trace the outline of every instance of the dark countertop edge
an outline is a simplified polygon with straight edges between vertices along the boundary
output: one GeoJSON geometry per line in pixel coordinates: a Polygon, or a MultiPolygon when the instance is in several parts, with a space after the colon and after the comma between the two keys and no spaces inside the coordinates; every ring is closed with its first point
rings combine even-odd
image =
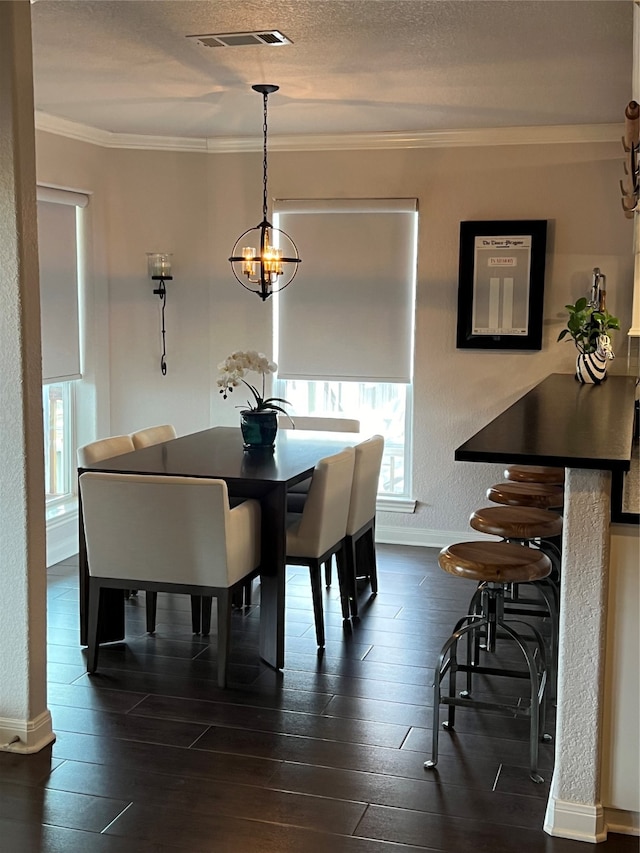
{"type": "Polygon", "coordinates": [[[560,456],[548,456],[536,454],[498,452],[482,451],[465,451],[464,445],[454,451],[454,461],[480,462],[502,464],[540,465],[564,468],[575,468],[627,472],[630,468],[630,460],[620,459],[592,458],[560,456]]]}
{"type": "MultiPolygon", "coordinates": [[[[549,391],[550,384],[556,387],[552,393],[566,390],[559,383],[565,383],[570,376],[574,381],[568,383],[567,388],[605,388],[608,396],[610,391],[620,388],[634,399],[637,379],[629,375],[610,376],[607,383],[600,386],[586,386],[575,382],[575,377],[570,374],[555,373],[550,375],[530,389],[472,436],[454,450],[454,460],[459,461],[510,464],[544,465],[566,468],[579,468],[593,470],[606,470],[616,473],[624,474],[630,470],[633,442],[633,423],[634,413],[632,405],[627,414],[627,424],[620,423],[620,430],[628,432],[628,449],[620,450],[626,442],[618,443],[613,456],[607,456],[607,449],[601,454],[575,455],[563,448],[562,453],[540,453],[530,449],[523,449],[492,447],[474,447],[478,441],[488,443],[486,437],[496,423],[502,423],[520,409],[526,400],[538,396],[546,389],[547,399],[542,401],[548,405],[549,391]]],[[[499,446],[502,442],[499,436],[496,442],[499,446]]],[[[521,443],[531,446],[530,440],[521,443]]]]}

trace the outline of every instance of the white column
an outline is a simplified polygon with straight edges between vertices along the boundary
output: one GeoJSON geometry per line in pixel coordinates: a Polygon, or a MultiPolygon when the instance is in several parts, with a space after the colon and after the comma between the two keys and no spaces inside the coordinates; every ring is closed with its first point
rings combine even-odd
{"type": "Polygon", "coordinates": [[[555,767],[544,827],[551,835],[592,842],[603,841],[606,837],[600,789],[601,753],[610,524],[610,490],[611,476],[609,472],[577,469],[566,469],[562,571],[555,767]]]}
{"type": "Polygon", "coordinates": [[[0,363],[3,367],[0,376],[0,575],[3,579],[0,600],[0,750],[34,753],[54,739],[50,714],[46,705],[46,596],[43,443],[41,377],[40,319],[35,190],[35,156],[31,46],[30,3],[0,1],[0,363]]]}

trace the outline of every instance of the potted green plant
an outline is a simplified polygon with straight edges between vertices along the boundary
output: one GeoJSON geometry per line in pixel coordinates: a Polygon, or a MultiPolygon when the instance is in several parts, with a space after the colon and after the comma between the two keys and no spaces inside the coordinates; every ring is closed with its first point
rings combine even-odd
{"type": "Polygon", "coordinates": [[[583,296],[574,303],[565,306],[569,314],[566,327],[560,333],[557,340],[561,341],[570,335],[578,351],[576,363],[576,377],[579,381],[587,383],[599,383],[605,378],[607,361],[614,358],[609,331],[621,329],[619,319],[609,313],[604,304],[604,298],[592,301],[583,296]]]}
{"type": "Polygon", "coordinates": [[[246,407],[241,408],[241,427],[245,448],[256,447],[273,447],[277,431],[277,412],[287,414],[285,409],[279,404],[289,405],[288,401],[278,397],[265,398],[266,376],[276,371],[278,365],[271,361],[262,353],[255,351],[235,351],[218,365],[219,375],[217,383],[224,400],[242,383],[248,388],[254,400],[247,400],[246,407]],[[262,376],[261,392],[243,377],[250,371],[255,372],[262,376]]]}

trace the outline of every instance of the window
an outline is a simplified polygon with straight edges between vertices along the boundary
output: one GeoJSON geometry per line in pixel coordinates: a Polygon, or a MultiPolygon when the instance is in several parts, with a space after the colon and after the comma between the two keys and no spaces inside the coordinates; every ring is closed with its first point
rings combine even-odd
{"type": "Polygon", "coordinates": [[[380,434],[386,438],[378,492],[382,496],[405,497],[410,494],[410,468],[408,464],[408,438],[410,434],[411,386],[394,383],[370,383],[288,380],[278,380],[276,393],[291,403],[292,418],[295,424],[295,414],[319,416],[352,417],[360,420],[362,433],[380,434]]]}
{"type": "Polygon", "coordinates": [[[38,186],[38,246],[40,273],[40,290],[42,337],[43,382],[63,381],[80,377],[77,236],[77,208],[86,206],[88,199],[86,195],[38,186]]]}
{"type": "Polygon", "coordinates": [[[74,436],[75,382],[62,382],[43,385],[43,412],[45,467],[45,483],[47,518],[59,516],[67,511],[69,502],[75,498],[75,440],[74,436]]]}
{"type": "Polygon", "coordinates": [[[279,366],[275,393],[291,402],[293,415],[341,416],[360,419],[363,433],[380,433],[386,438],[379,492],[380,496],[410,498],[412,396],[411,391],[417,248],[417,204],[415,199],[366,199],[362,200],[288,200],[275,202],[274,225],[293,235],[303,260],[298,280],[280,296],[274,296],[274,357],[279,366]]]}
{"type": "Polygon", "coordinates": [[[38,185],[37,190],[38,212],[38,240],[42,337],[43,387],[43,412],[46,509],[48,520],[58,519],[76,510],[75,445],[75,380],[80,378],[79,316],[78,210],[88,204],[88,195],[38,185]]]}

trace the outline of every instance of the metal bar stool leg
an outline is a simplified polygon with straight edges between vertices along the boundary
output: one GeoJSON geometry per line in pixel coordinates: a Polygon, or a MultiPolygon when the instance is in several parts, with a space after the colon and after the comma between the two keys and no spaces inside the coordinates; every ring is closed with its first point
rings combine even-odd
{"type": "MultiPolygon", "coordinates": [[[[505,623],[501,626],[517,644],[526,660],[529,672],[530,684],[530,735],[529,739],[530,753],[530,778],[537,784],[545,781],[538,771],[539,742],[541,729],[540,708],[544,714],[544,702],[543,697],[546,675],[543,671],[542,683],[538,676],[538,670],[534,658],[527,646],[516,632],[505,623]]],[[[544,656],[544,644],[540,635],[538,634],[540,651],[544,656]]]]}
{"type": "MultiPolygon", "coordinates": [[[[438,761],[439,709],[442,703],[441,688],[442,680],[450,669],[452,665],[451,650],[457,653],[457,645],[460,638],[474,629],[474,624],[462,625],[469,617],[465,617],[456,624],[456,629],[441,650],[435,670],[434,677],[434,700],[432,734],[432,758],[424,762],[424,769],[434,768],[438,761]]],[[[453,730],[453,721],[450,715],[448,719],[442,726],[449,730],[453,730]]],[[[449,686],[449,700],[455,700],[455,677],[453,683],[453,695],[451,691],[451,679],[449,686]]],[[[451,701],[447,703],[450,711],[456,706],[451,701]]]]}
{"type": "MultiPolygon", "coordinates": [[[[545,642],[539,630],[527,621],[506,619],[505,595],[510,585],[542,582],[552,571],[551,559],[537,548],[504,542],[468,542],[450,546],[439,553],[439,565],[451,575],[480,581],[470,605],[471,613],[459,620],[454,631],[441,650],[434,676],[434,698],[432,742],[432,758],[424,763],[425,770],[434,768],[438,761],[439,711],[441,703],[449,706],[448,720],[442,727],[452,730],[457,706],[472,707],[481,710],[498,709],[529,716],[529,776],[535,783],[544,781],[538,769],[539,743],[543,736],[546,714],[547,659],[545,642]],[[471,685],[470,674],[526,679],[529,684],[529,704],[470,698],[470,689],[456,696],[456,680],[458,671],[467,673],[467,686],[471,685]],[[478,639],[484,635],[487,656],[495,651],[497,639],[505,637],[516,644],[526,664],[526,669],[480,663],[478,639]],[[466,664],[458,661],[459,639],[467,639],[466,664]],[[449,670],[449,693],[443,697],[441,684],[449,670]],[[513,628],[513,623],[526,626],[526,638],[513,628]],[[528,646],[532,636],[533,649],[528,646]]],[[[546,606],[540,613],[555,616],[553,599],[541,585],[537,590],[546,606]]],[[[531,599],[524,598],[516,611],[527,613],[526,605],[531,599]]]]}

